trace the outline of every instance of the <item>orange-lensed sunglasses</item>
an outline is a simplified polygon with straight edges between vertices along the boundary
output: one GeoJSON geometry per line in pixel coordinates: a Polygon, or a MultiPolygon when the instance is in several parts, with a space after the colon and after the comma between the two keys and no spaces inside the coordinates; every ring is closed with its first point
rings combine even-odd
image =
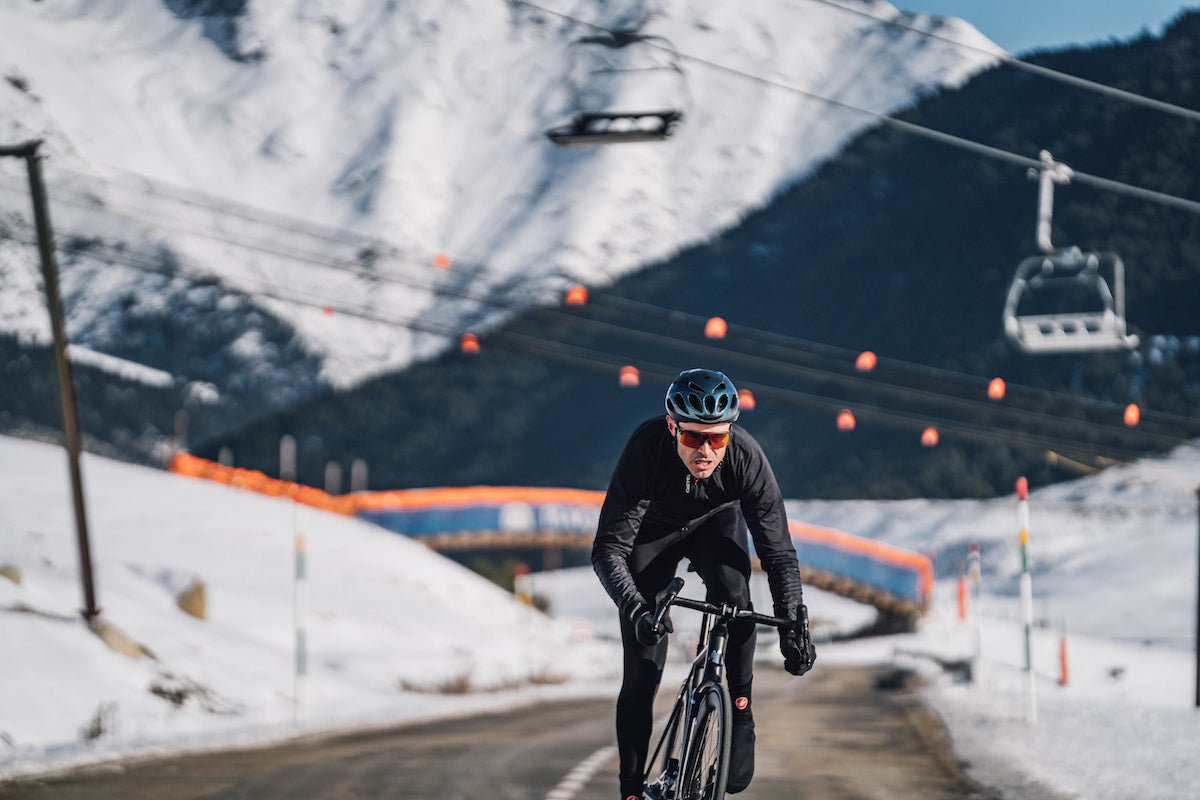
{"type": "Polygon", "coordinates": [[[700,449],[707,440],[713,451],[727,446],[730,440],[730,432],[705,433],[686,430],[676,427],[678,441],[690,449],[700,449]]]}

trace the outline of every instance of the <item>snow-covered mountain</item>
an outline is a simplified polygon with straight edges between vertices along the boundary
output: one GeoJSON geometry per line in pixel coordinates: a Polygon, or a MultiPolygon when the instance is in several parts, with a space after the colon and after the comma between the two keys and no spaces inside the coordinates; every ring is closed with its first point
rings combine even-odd
{"type": "MultiPolygon", "coordinates": [[[[835,5],[777,0],[736,3],[713,0],[503,2],[499,0],[421,0],[384,4],[364,0],[58,0],[0,4],[0,145],[41,139],[71,342],[166,372],[204,398],[250,382],[280,405],[318,385],[346,386],[444,350],[460,331],[497,322],[515,307],[555,299],[570,282],[599,285],[715,235],[838,152],[855,133],[940,86],[957,86],[993,61],[1000,50],[962,20],[904,13],[883,0],[835,5]],[[677,57],[673,101],[685,111],[684,122],[667,142],[563,149],[543,134],[571,117],[569,45],[601,28],[631,28],[663,38],[677,57]]],[[[0,158],[0,331],[34,342],[49,341],[23,163],[0,158]]]]}

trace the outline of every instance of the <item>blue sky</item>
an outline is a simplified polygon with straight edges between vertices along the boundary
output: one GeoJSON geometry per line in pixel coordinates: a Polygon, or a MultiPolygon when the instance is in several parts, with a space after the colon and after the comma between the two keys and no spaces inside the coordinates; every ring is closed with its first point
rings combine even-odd
{"type": "Polygon", "coordinates": [[[1200,2],[1181,3],[1176,0],[1013,0],[1007,3],[996,0],[892,0],[893,4],[904,10],[954,16],[968,21],[994,42],[1011,53],[1019,55],[1036,48],[1051,48],[1134,37],[1144,29],[1156,35],[1162,32],[1163,26],[1185,8],[1199,8],[1200,2]]]}

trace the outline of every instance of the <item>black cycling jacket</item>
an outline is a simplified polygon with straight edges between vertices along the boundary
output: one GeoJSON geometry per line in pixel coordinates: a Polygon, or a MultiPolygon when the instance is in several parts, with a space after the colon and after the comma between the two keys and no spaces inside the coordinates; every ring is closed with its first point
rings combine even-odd
{"type": "Polygon", "coordinates": [[[601,582],[624,616],[629,616],[646,602],[636,588],[628,560],[644,524],[657,532],[685,530],[698,524],[721,507],[740,506],[771,591],[776,616],[787,617],[802,601],[802,584],[795,550],[788,529],[784,502],[772,470],[759,444],[740,425],[732,424],[732,436],[723,459],[711,477],[698,481],[679,458],[664,415],[643,422],[632,434],[616,466],[602,508],[590,560],[601,582]]]}

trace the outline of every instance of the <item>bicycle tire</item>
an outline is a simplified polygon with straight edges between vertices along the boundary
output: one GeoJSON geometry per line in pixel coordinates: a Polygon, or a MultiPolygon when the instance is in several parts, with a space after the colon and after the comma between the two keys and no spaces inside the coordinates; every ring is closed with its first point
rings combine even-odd
{"type": "Polygon", "coordinates": [[[731,706],[727,689],[722,684],[708,683],[697,689],[697,703],[695,720],[688,745],[688,751],[678,797],[682,800],[724,800],[727,781],[731,742],[731,706]]]}

